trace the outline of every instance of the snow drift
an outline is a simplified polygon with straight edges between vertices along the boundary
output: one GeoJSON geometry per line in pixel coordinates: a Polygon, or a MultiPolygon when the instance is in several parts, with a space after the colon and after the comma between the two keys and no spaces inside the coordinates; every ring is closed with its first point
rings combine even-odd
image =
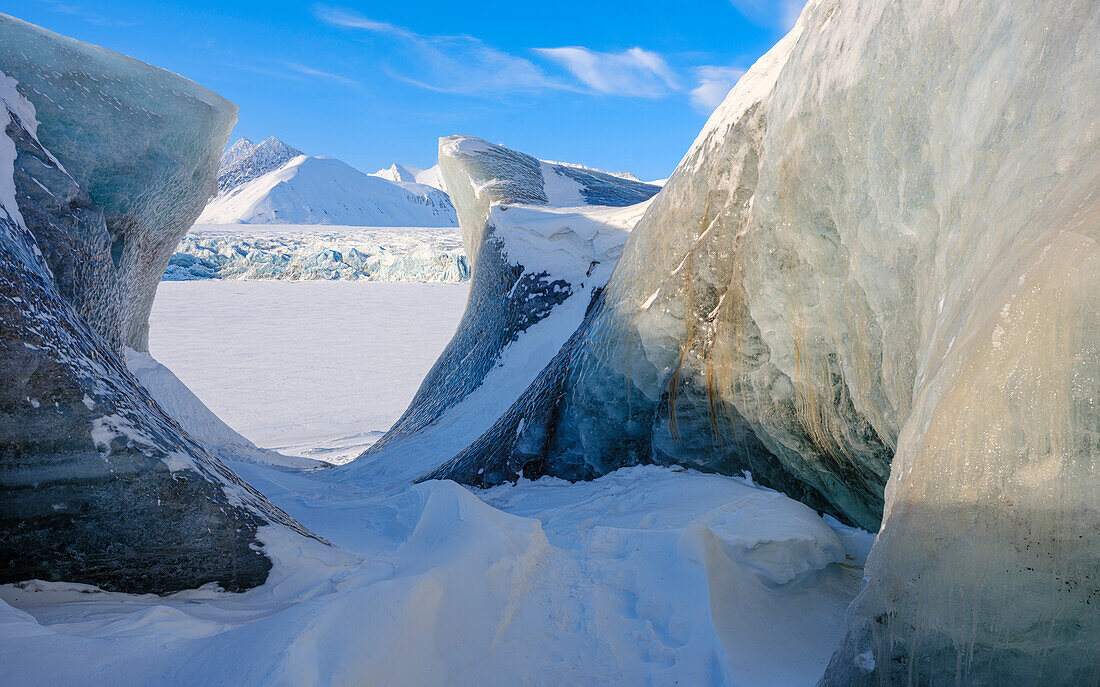
{"type": "Polygon", "coordinates": [[[163,592],[215,582],[230,590],[261,584],[271,566],[260,546],[260,528],[304,530],[202,447],[143,389],[124,364],[123,347],[147,351],[148,316],[156,286],[176,244],[212,192],[216,160],[235,118],[235,106],[190,81],[133,60],[0,15],[0,231],[0,577],[2,581],[38,579],[86,582],[108,589],[163,592]]]}
{"type": "Polygon", "coordinates": [[[335,158],[299,155],[266,174],[232,189],[211,201],[197,220],[201,224],[252,223],[269,224],[321,224],[406,227],[411,226],[453,226],[456,222],[454,208],[446,193],[435,188],[415,183],[394,182],[363,173],[335,158]]]}
{"type": "MultiPolygon", "coordinates": [[[[882,530],[868,565],[869,580],[849,619],[848,635],[822,684],[1009,684],[1023,674],[1036,684],[1092,684],[1100,680],[1100,615],[1095,612],[1100,551],[1091,545],[1100,533],[1100,414],[1095,405],[1100,368],[1099,138],[1100,8],[1093,2],[1006,4],[988,0],[963,4],[821,0],[810,4],[796,28],[740,80],[635,228],[600,298],[560,352],[493,427],[432,475],[483,485],[534,473],[586,479],[636,463],[680,464],[734,475],[748,469],[756,479],[856,525],[882,530]]],[[[545,202],[538,163],[478,147],[483,160],[500,159],[492,186],[524,203],[545,202]]],[[[468,247],[495,210],[480,185],[452,177],[442,164],[468,247]]],[[[484,317],[492,321],[505,314],[496,303],[484,317]]]]}

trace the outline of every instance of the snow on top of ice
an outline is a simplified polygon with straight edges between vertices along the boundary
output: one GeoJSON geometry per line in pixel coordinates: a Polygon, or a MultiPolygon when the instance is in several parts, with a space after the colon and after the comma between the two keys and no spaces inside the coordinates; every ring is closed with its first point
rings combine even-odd
{"type": "Polygon", "coordinates": [[[0,206],[18,227],[25,229],[25,224],[17,203],[14,179],[14,166],[17,155],[15,144],[6,133],[6,128],[11,121],[11,112],[18,117],[28,131],[32,133],[37,127],[33,105],[16,90],[17,81],[0,71],[0,101],[4,106],[0,117],[0,206]]]}
{"type": "Polygon", "coordinates": [[[625,206],[646,200],[660,190],[623,173],[613,174],[579,164],[544,161],[523,153],[470,136],[452,136],[440,140],[440,159],[449,158],[463,160],[466,173],[479,196],[492,191],[490,202],[505,203],[526,203],[564,207],[587,205],[625,206]]]}
{"type": "Polygon", "coordinates": [[[565,162],[543,159],[541,161],[551,165],[566,167],[593,172],[597,172],[630,181],[642,183],[652,183],[642,181],[635,175],[629,172],[615,171],[610,171],[577,163],[565,162]]]}
{"type": "MultiPolygon", "coordinates": [[[[21,232],[23,237],[11,236],[10,247],[30,268],[39,273],[52,274],[26,224],[18,205],[14,179],[14,171],[17,154],[15,143],[7,134],[6,130],[13,116],[18,119],[19,123],[36,142],[38,122],[34,105],[17,91],[18,82],[0,70],[0,208],[10,219],[10,224],[4,230],[21,232]]],[[[39,144],[40,150],[64,173],[64,168],[51,152],[39,144]]]]}
{"type": "Polygon", "coordinates": [[[593,207],[558,208],[530,206],[493,206],[488,220],[508,259],[533,271],[545,271],[554,278],[560,278],[573,283],[581,283],[594,262],[611,265],[616,261],[633,226],[644,213],[650,201],[623,208],[593,207]]]}
{"type": "Polygon", "coordinates": [[[582,185],[575,180],[560,173],[555,165],[541,160],[540,165],[543,181],[543,190],[547,198],[549,205],[560,207],[577,207],[585,204],[582,185]]]}

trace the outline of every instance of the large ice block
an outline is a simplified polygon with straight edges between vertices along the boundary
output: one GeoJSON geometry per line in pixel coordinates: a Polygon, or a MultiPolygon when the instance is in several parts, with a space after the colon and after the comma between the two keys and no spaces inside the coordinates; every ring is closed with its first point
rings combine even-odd
{"type": "Polygon", "coordinates": [[[525,364],[542,367],[578,324],[594,293],[602,287],[621,251],[626,234],[639,214],[629,208],[652,197],[660,188],[591,169],[546,161],[471,137],[455,136],[439,140],[439,168],[457,209],[467,262],[472,264],[470,293],[467,307],[456,334],[425,379],[408,409],[386,435],[365,453],[371,456],[432,424],[482,385],[490,370],[503,364],[502,352],[556,311],[561,321],[576,314],[564,327],[553,323],[552,331],[534,336],[560,336],[545,359],[525,358],[525,364]]]}
{"type": "Polygon", "coordinates": [[[148,394],[126,368],[122,346],[144,347],[149,307],[168,257],[211,193],[218,156],[235,118],[235,106],[188,80],[133,60],[0,15],[0,489],[0,583],[37,579],[76,581],[132,592],[166,592],[215,582],[230,590],[261,584],[272,566],[260,547],[264,525],[305,531],[196,442],[148,394]]]}
{"type": "Polygon", "coordinates": [[[1100,679],[1100,544],[1100,246],[1100,7],[1094,1],[944,3],[813,0],[794,30],[744,76],[714,115],[633,232],[601,298],[561,353],[495,425],[433,475],[477,483],[539,473],[584,479],[632,463],[675,463],[724,472],[751,471],[757,480],[868,529],[882,528],[867,568],[869,580],[849,619],[849,633],[823,684],[1096,684],[1100,679]]]}

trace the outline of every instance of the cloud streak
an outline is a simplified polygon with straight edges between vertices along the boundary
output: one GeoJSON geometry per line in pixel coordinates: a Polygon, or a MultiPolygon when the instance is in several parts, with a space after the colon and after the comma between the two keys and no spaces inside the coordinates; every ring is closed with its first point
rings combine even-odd
{"type": "MultiPolygon", "coordinates": [[[[395,60],[385,71],[393,78],[426,89],[443,93],[483,96],[519,92],[569,91],[594,95],[655,99],[678,95],[686,98],[697,111],[707,115],[718,105],[745,70],[731,66],[702,66],[676,71],[660,53],[635,47],[619,52],[601,52],[582,46],[539,48],[531,50],[532,59],[498,49],[475,37],[462,35],[426,35],[340,7],[316,6],[313,11],[317,19],[331,26],[358,34],[364,40],[383,42],[395,60]]],[[[285,65],[302,74],[351,83],[349,79],[293,63],[285,65]]],[[[772,6],[765,0],[731,0],[749,5],[772,6]]],[[[800,10],[802,0],[786,0],[797,3],[800,10]]]]}
{"type": "Polygon", "coordinates": [[[346,29],[363,31],[393,42],[400,55],[403,68],[400,72],[390,69],[391,75],[408,83],[439,92],[476,95],[518,91],[535,91],[552,89],[567,90],[572,88],[569,84],[549,76],[530,60],[497,49],[472,36],[438,36],[419,34],[403,27],[371,19],[351,10],[321,6],[314,9],[315,17],[328,24],[346,29]]]}
{"type": "Polygon", "coordinates": [[[285,66],[293,71],[306,76],[322,78],[342,83],[348,85],[359,85],[356,81],[339,75],[319,70],[308,66],[293,62],[283,62],[285,66]]]}
{"type": "Polygon", "coordinates": [[[78,5],[66,3],[59,0],[36,0],[46,6],[53,12],[78,17],[93,25],[109,27],[131,27],[139,25],[140,21],[130,19],[122,20],[109,18],[87,10],[78,5]]]}
{"type": "Polygon", "coordinates": [[[322,21],[331,25],[347,28],[362,29],[373,32],[407,38],[419,38],[420,36],[411,31],[386,22],[376,21],[350,10],[323,6],[317,6],[314,10],[315,16],[322,21]]]}
{"type": "Polygon", "coordinates": [[[597,93],[625,96],[656,98],[680,89],[678,79],[663,57],[656,53],[636,47],[619,53],[603,53],[575,46],[569,47],[535,49],[535,53],[562,66],[583,84],[597,93]]]}

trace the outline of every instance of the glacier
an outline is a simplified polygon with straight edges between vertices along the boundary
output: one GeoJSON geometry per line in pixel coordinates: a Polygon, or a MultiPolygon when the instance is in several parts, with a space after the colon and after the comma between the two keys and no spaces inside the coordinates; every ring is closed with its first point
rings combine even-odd
{"type": "Polygon", "coordinates": [[[216,152],[227,140],[233,107],[190,82],[1,17],[3,46],[24,45],[0,64],[5,136],[0,136],[0,376],[0,470],[6,580],[42,573],[49,581],[0,586],[4,663],[45,681],[87,681],[86,667],[139,682],[167,675],[258,683],[349,682],[377,673],[409,685],[458,676],[481,684],[507,675],[556,684],[580,666],[593,681],[720,684],[923,685],[1100,684],[1100,548],[1100,270],[1100,139],[1100,6],[1090,0],[946,3],[811,0],[792,32],[749,70],[716,111],[663,189],[581,167],[548,162],[467,136],[440,140],[440,170],[454,203],[470,275],[470,299],[459,329],[397,424],[354,463],[315,474],[233,464],[273,504],[212,455],[139,385],[121,355],[151,380],[140,305],[213,186],[216,152]],[[139,179],[96,136],[120,107],[136,129],[126,144],[147,144],[139,179]],[[118,594],[60,580],[88,581],[105,589],[166,592],[214,581],[240,595],[205,587],[158,598],[118,594]],[[101,469],[94,480],[41,481],[76,465],[101,469]],[[879,532],[865,561],[851,524],[879,532]],[[172,213],[149,211],[158,194],[172,195],[172,213]],[[70,504],[90,495],[91,515],[71,516],[70,504]],[[332,548],[308,536],[306,525],[333,537],[332,548]],[[60,436],[72,443],[43,446],[35,438],[60,436]],[[102,160],[113,184],[96,184],[102,160]]]}
{"type": "Polygon", "coordinates": [[[0,394],[0,580],[8,582],[32,579],[86,582],[106,589],[160,593],[215,583],[226,589],[244,589],[264,582],[272,565],[262,546],[263,532],[285,532],[293,539],[313,536],[244,481],[196,440],[149,395],[126,366],[123,350],[147,351],[148,317],[155,290],[173,249],[213,191],[216,160],[235,120],[236,107],[192,82],[137,61],[0,15],[0,125],[0,394]]]}
{"type": "Polygon", "coordinates": [[[412,227],[406,228],[337,226],[331,225],[250,225],[231,228],[220,225],[196,225],[184,236],[170,260],[163,279],[167,281],[184,281],[202,279],[346,280],[353,281],[406,281],[458,283],[469,279],[470,270],[457,228],[412,227]]]}
{"type": "MultiPolygon", "coordinates": [[[[483,486],[537,474],[584,480],[639,463],[675,464],[730,474],[742,473],[849,523],[880,532],[867,565],[868,582],[850,610],[847,635],[821,684],[1009,684],[1021,674],[1038,684],[1093,684],[1100,680],[1100,614],[1096,614],[1100,493],[1098,248],[1100,9],[1094,2],[1008,4],[988,1],[963,4],[814,0],[791,32],[739,81],[631,232],[605,288],[593,298],[580,326],[500,418],[446,463],[423,474],[483,486]]],[[[477,277],[485,218],[511,212],[483,188],[526,206],[548,203],[539,162],[485,145],[443,141],[440,160],[477,277]],[[447,173],[452,146],[466,146],[478,163],[447,173]],[[477,166],[496,170],[488,181],[477,166]]],[[[409,411],[453,404],[453,384],[429,378],[409,411]]],[[[514,316],[504,303],[472,299],[490,323],[514,316]]],[[[562,186],[572,201],[587,194],[562,186]]]]}

